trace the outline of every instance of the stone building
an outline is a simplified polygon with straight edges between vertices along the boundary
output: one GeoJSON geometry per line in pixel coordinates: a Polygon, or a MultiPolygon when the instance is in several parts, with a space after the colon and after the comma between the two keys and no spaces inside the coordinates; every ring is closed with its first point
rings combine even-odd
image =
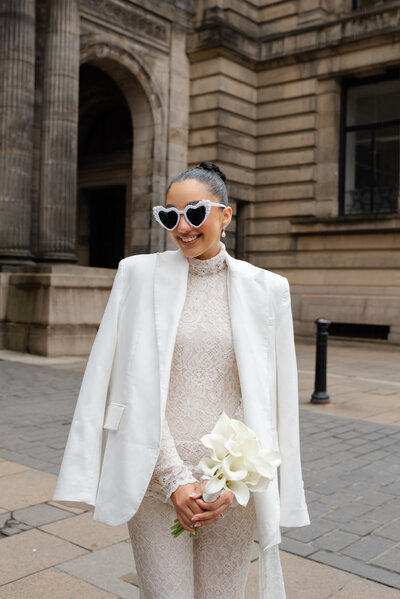
{"type": "Polygon", "coordinates": [[[120,258],[128,255],[158,251],[171,247],[167,237],[152,220],[151,206],[162,202],[168,180],[176,173],[202,160],[216,161],[227,173],[234,216],[226,242],[231,254],[289,277],[296,333],[314,335],[314,319],[322,315],[332,321],[331,333],[352,337],[374,337],[400,343],[399,145],[400,141],[400,1],[347,0],[93,0],[0,0],[0,322],[3,347],[51,355],[88,353],[120,258]]]}

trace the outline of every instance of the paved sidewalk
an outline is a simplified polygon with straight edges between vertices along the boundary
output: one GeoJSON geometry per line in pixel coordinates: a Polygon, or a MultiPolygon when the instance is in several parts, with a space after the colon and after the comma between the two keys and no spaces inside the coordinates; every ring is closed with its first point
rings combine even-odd
{"type": "MultiPolygon", "coordinates": [[[[328,352],[329,375],[328,386],[332,402],[330,406],[316,406],[309,403],[313,385],[314,346],[297,342],[301,409],[300,413],[302,458],[305,487],[312,525],[305,527],[282,530],[281,554],[288,599],[369,598],[400,599],[400,440],[400,403],[399,350],[370,345],[331,343],[328,352]]],[[[1,597],[23,599],[77,597],[140,597],[126,526],[108,527],[93,521],[89,512],[73,511],[51,503],[51,498],[85,364],[85,360],[53,360],[16,354],[2,350],[0,354],[2,417],[0,428],[0,527],[0,572],[1,597]]],[[[247,587],[246,599],[256,599],[258,574],[257,546],[256,542],[247,587]]]]}

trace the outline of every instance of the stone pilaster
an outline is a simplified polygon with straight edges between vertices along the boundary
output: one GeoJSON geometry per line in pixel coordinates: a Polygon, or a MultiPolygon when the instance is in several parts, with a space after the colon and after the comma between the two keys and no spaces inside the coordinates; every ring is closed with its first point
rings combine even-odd
{"type": "Polygon", "coordinates": [[[75,261],[75,230],[77,151],[78,97],[79,69],[79,0],[53,0],[49,4],[44,65],[40,189],[40,218],[39,247],[40,259],[55,261],[62,260],[75,261]]]}
{"type": "Polygon", "coordinates": [[[35,2],[31,0],[0,0],[0,181],[0,262],[16,262],[30,257],[30,222],[31,208],[30,204],[32,167],[32,143],[34,104],[35,23],[35,2]]]}

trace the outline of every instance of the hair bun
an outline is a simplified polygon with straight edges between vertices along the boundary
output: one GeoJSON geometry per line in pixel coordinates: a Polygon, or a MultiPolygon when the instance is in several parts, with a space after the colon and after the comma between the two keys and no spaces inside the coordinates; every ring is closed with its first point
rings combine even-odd
{"type": "Polygon", "coordinates": [[[226,175],[224,173],[219,167],[219,166],[211,162],[207,161],[206,162],[202,162],[196,167],[204,170],[213,171],[221,178],[224,183],[225,183],[226,179],[226,175]]]}

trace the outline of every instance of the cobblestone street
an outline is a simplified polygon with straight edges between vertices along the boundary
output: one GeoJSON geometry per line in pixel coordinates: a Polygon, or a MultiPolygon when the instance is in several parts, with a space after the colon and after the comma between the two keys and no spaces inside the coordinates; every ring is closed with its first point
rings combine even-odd
{"type": "MultiPolygon", "coordinates": [[[[328,388],[332,403],[326,407],[309,404],[313,383],[314,347],[308,344],[297,343],[301,408],[300,412],[303,473],[311,521],[311,526],[282,530],[282,562],[289,598],[368,597],[400,598],[400,445],[400,386],[398,374],[398,350],[369,345],[342,345],[337,341],[330,346],[328,388]],[[326,589],[320,590],[321,575],[326,581],[326,589]],[[302,595],[294,591],[301,583],[302,595]]],[[[46,559],[39,565],[22,564],[16,553],[14,568],[7,567],[1,579],[3,597],[10,597],[20,588],[20,597],[38,597],[42,595],[24,595],[24,585],[39,584],[52,575],[57,582],[67,575],[86,587],[87,597],[139,597],[126,527],[109,527],[93,522],[89,512],[73,511],[49,503],[61,460],[84,368],[85,361],[53,361],[37,358],[35,364],[16,362],[11,352],[0,353],[2,419],[0,427],[0,526],[3,537],[0,543],[0,563],[9,564],[11,552],[32,541],[36,549],[47,540],[48,545],[42,552],[61,553],[55,561],[46,559]],[[107,575],[109,563],[119,564],[111,574],[107,575]],[[98,590],[92,596],[89,592],[90,588],[98,590]],[[9,556],[2,560],[5,548],[9,556]]],[[[249,576],[247,598],[256,598],[257,545],[249,576]]]]}

